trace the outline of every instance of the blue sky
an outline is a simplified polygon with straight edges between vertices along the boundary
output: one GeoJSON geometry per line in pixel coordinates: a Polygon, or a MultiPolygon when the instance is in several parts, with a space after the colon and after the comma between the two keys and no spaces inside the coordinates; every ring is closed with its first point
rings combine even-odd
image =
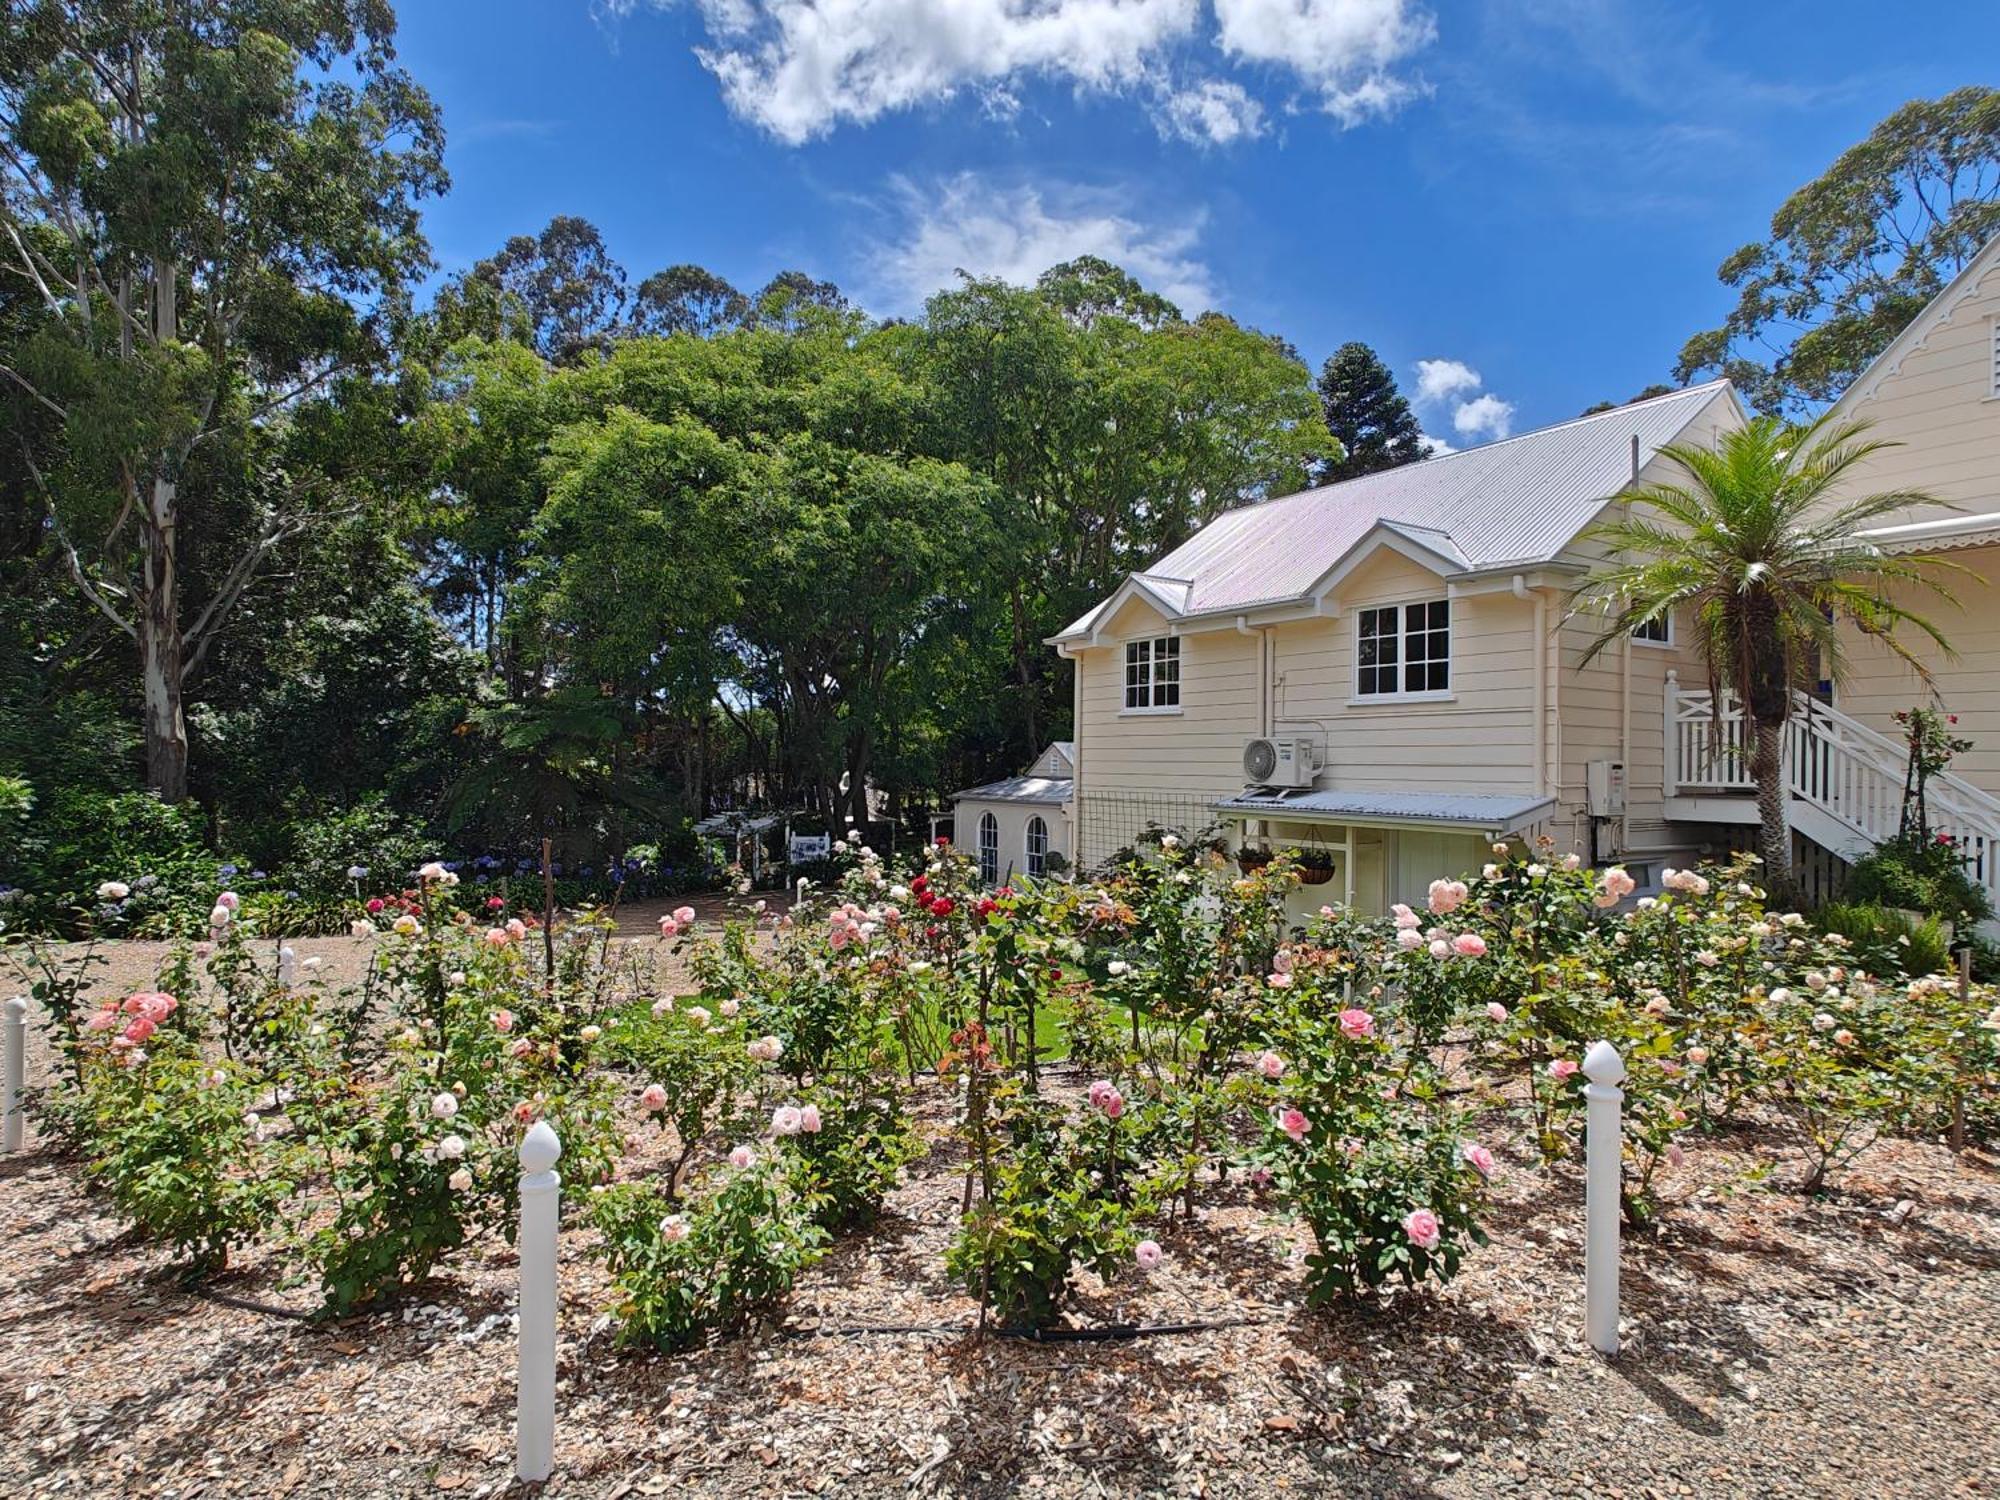
{"type": "Polygon", "coordinates": [[[1758,235],[1779,203],[1904,100],[1983,80],[2000,51],[2000,6],[1913,0],[1898,4],[1623,0],[705,0],[403,0],[401,58],[444,108],[454,189],[426,215],[437,257],[455,270],[563,211],[592,219],[634,279],[676,261],[700,262],[749,290],[785,267],[832,279],[875,314],[910,313],[958,267],[1026,281],[1047,264],[1086,251],[1119,261],[1193,313],[1208,305],[1290,339],[1313,364],[1351,337],[1380,350],[1434,435],[1457,446],[1543,424],[1665,378],[1685,336],[1719,321],[1730,299],[1713,274],[1723,255],[1758,235]]]}

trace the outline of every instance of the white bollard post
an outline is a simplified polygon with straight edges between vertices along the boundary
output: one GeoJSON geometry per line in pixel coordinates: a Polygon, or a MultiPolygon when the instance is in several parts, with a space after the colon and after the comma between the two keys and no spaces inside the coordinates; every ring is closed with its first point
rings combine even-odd
{"type": "Polygon", "coordinates": [[[278,954],[277,981],[280,987],[289,990],[294,987],[296,980],[296,954],[294,948],[289,945],[280,946],[278,954]]]}
{"type": "Polygon", "coordinates": [[[0,1040],[0,1051],[4,1051],[4,1062],[0,1064],[0,1090],[4,1090],[4,1099],[0,1099],[0,1107],[4,1107],[4,1126],[0,1128],[0,1151],[10,1154],[22,1150],[24,1130],[25,1054],[26,1018],[28,1003],[24,996],[7,999],[4,1006],[4,1022],[0,1022],[4,1035],[0,1040]]]}
{"type": "Polygon", "coordinates": [[[1580,1066],[1588,1081],[1582,1090],[1587,1101],[1586,1337],[1593,1348],[1607,1356],[1619,1352],[1619,1269],[1622,1155],[1621,1088],[1626,1070],[1618,1051],[1607,1041],[1599,1040],[1589,1048],[1580,1066]]]}
{"type": "Polygon", "coordinates": [[[521,1166],[519,1240],[519,1357],[517,1407],[517,1476],[525,1482],[544,1482],[552,1472],[555,1405],[557,1266],[560,1177],[554,1167],[562,1152],[559,1139],[546,1120],[538,1120],[525,1135],[518,1152],[521,1166]]]}

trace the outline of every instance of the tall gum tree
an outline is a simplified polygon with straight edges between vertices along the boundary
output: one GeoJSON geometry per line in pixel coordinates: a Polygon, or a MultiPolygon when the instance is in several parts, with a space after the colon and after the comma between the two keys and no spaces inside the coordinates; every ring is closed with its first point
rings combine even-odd
{"type": "Polygon", "coordinates": [[[199,495],[185,481],[204,448],[245,445],[258,427],[282,423],[297,403],[385,358],[382,333],[410,278],[429,264],[415,203],[444,186],[441,127],[430,99],[393,65],[394,15],[384,0],[15,0],[0,21],[0,274],[34,291],[42,324],[0,360],[0,385],[60,426],[59,441],[26,456],[75,587],[136,645],[141,669],[147,783],[170,802],[186,796],[188,766],[184,686],[270,552],[337,504],[334,486],[306,480],[274,487],[204,598],[184,598],[181,535],[199,495]]]}

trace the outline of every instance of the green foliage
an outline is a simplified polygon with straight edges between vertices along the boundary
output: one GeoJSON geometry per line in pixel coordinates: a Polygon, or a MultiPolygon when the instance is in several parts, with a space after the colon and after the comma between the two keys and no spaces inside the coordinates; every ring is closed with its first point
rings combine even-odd
{"type": "Polygon", "coordinates": [[[899,1183],[904,1167],[924,1154],[925,1147],[905,1114],[901,1098],[892,1079],[870,1080],[865,1076],[820,1085],[801,1094],[801,1103],[815,1110],[819,1125],[788,1139],[793,1184],[801,1196],[815,1204],[815,1220],[831,1232],[869,1228],[879,1219],[885,1198],[899,1183]]]}
{"type": "Polygon", "coordinates": [[[97,1069],[87,1100],[91,1147],[89,1178],[106,1191],[116,1211],[144,1233],[164,1241],[197,1274],[221,1269],[231,1249],[255,1240],[290,1192],[281,1151],[261,1137],[259,1121],[249,1111],[257,1092],[243,1070],[206,1063],[189,1047],[169,1051],[163,1038],[142,1064],[97,1069]]]}
{"type": "Polygon", "coordinates": [[[1691,337],[1676,363],[1675,376],[1684,383],[1706,373],[1728,375],[1758,409],[1771,413],[1832,402],[2000,228],[2000,90],[1969,85],[1932,100],[1912,100],[1879,122],[1864,141],[1842,153],[1822,175],[1793,193],[1773,215],[1768,239],[1743,246],[1722,262],[1718,275],[1739,297],[1723,326],[1691,337]],[[1775,345],[1778,357],[1765,365],[1763,351],[1775,345]]]}
{"type": "Polygon", "coordinates": [[[189,802],[171,806],[148,792],[103,793],[65,786],[41,801],[23,826],[11,875],[23,892],[14,905],[14,918],[24,926],[72,933],[88,928],[108,933],[185,928],[198,922],[214,902],[218,862],[209,851],[208,830],[200,808],[189,802]],[[128,888],[126,896],[108,900],[97,892],[112,881],[128,888]]]}
{"type": "Polygon", "coordinates": [[[946,1271],[993,1312],[1005,1328],[1044,1328],[1055,1321],[1066,1299],[1072,1270],[1082,1266],[1109,1281],[1131,1257],[1139,1240],[1138,1222],[1154,1207],[1151,1186],[1116,1171],[1116,1122],[1074,1124],[1034,1100],[1015,1100],[1000,1117],[1008,1147],[995,1158],[992,1184],[963,1220],[946,1256],[946,1271]]]}
{"type": "Polygon", "coordinates": [[[1968,871],[1968,858],[1947,834],[1924,835],[1913,829],[1883,842],[1851,866],[1842,894],[1849,900],[1905,909],[1956,922],[1977,923],[1991,914],[1991,902],[1984,888],[1968,871]]]}
{"type": "Polygon", "coordinates": [[[1371,347],[1358,341],[1342,345],[1323,365],[1316,383],[1326,424],[1338,446],[1336,455],[1317,467],[1314,476],[1317,483],[1332,483],[1417,461],[1425,456],[1421,427],[1408,402],[1397,389],[1393,374],[1371,347]]]}
{"type": "Polygon", "coordinates": [[[1837,934],[1848,942],[1856,962],[1879,976],[1915,976],[1935,973],[1951,967],[1951,947],[1941,923],[1933,916],[1912,915],[1911,910],[1858,901],[1825,904],[1812,914],[1814,925],[1823,934],[1837,934]]]}
{"type": "Polygon", "coordinates": [[[791,1190],[780,1167],[769,1161],[730,1170],[721,1181],[681,1208],[655,1186],[647,1183],[618,1184],[590,1197],[589,1214],[602,1239],[599,1249],[615,1280],[620,1343],[646,1345],[670,1352],[696,1347],[712,1334],[733,1332],[772,1312],[792,1288],[798,1275],[822,1255],[827,1236],[812,1219],[812,1201],[791,1190]]]}

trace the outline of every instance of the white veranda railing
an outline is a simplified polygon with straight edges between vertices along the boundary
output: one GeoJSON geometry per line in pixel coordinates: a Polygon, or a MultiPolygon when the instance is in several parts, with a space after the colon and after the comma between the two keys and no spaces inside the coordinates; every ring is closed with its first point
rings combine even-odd
{"type": "MultiPolygon", "coordinates": [[[[1799,694],[1782,742],[1785,783],[1795,803],[1814,809],[1849,836],[1849,847],[1832,851],[1850,855],[1893,836],[1898,830],[1908,762],[1906,747],[1806,694],[1799,694]]],[[[1733,696],[1725,692],[1719,713],[1710,692],[1683,690],[1672,672],[1666,682],[1665,724],[1669,794],[1739,793],[1753,790],[1745,718],[1733,696]]],[[[2000,801],[1960,778],[1948,774],[1932,777],[1926,792],[1931,828],[1952,836],[1968,859],[1968,871],[1989,890],[2000,894],[2000,801]]]]}

